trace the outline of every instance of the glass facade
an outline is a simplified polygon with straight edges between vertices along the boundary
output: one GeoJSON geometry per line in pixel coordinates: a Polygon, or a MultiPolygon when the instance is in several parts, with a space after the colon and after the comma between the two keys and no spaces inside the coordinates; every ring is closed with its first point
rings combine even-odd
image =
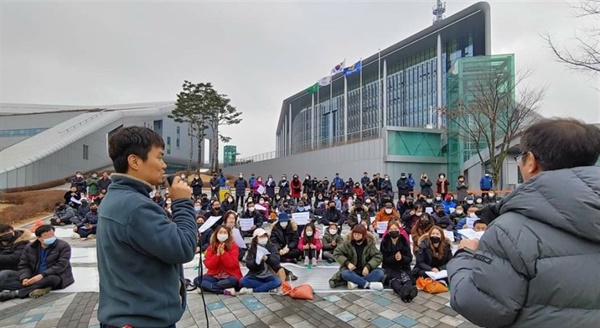
{"type": "Polygon", "coordinates": [[[0,130],[0,138],[15,137],[30,137],[38,134],[48,129],[46,128],[32,128],[28,129],[12,129],[0,130]]]}

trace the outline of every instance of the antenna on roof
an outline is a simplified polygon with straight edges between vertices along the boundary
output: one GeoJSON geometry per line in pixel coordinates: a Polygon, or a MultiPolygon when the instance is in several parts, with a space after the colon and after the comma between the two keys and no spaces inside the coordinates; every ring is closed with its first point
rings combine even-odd
{"type": "Polygon", "coordinates": [[[433,22],[434,24],[444,19],[444,14],[446,10],[446,3],[441,1],[442,0],[436,0],[436,6],[433,7],[433,11],[432,12],[435,17],[434,18],[433,22]]]}

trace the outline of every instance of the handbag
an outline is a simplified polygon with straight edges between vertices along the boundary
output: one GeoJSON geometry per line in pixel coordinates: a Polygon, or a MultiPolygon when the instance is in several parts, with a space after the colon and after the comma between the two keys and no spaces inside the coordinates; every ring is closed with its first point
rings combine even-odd
{"type": "Polygon", "coordinates": [[[309,284],[301,284],[293,288],[290,283],[285,280],[282,284],[282,289],[283,295],[287,295],[294,299],[307,300],[313,300],[314,296],[314,292],[312,288],[309,284]]]}
{"type": "Polygon", "coordinates": [[[417,288],[426,292],[426,293],[435,294],[439,293],[448,292],[448,290],[447,286],[438,281],[436,281],[430,278],[427,278],[419,277],[416,282],[417,288]]]}

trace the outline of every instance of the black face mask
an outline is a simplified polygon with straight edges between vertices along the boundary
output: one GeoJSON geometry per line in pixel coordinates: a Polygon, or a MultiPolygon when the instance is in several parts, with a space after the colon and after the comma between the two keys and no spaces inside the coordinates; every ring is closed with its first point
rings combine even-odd
{"type": "Polygon", "coordinates": [[[90,211],[95,213],[96,211],[97,213],[97,209],[90,209],[90,211]]]}
{"type": "Polygon", "coordinates": [[[0,242],[9,242],[14,238],[14,234],[12,233],[8,233],[10,234],[7,234],[0,236],[0,242]]]}
{"type": "Polygon", "coordinates": [[[390,231],[389,234],[391,238],[398,238],[399,236],[399,231],[390,231]]]}
{"type": "Polygon", "coordinates": [[[441,215],[444,215],[445,213],[445,211],[443,210],[439,210],[437,213],[441,215]]]}
{"type": "Polygon", "coordinates": [[[429,225],[429,221],[422,220],[421,222],[420,220],[420,225],[421,227],[425,227],[429,225]]]}
{"type": "Polygon", "coordinates": [[[431,236],[433,237],[430,237],[431,242],[434,244],[439,243],[441,242],[441,238],[436,236],[431,236]]]}
{"type": "Polygon", "coordinates": [[[220,207],[216,207],[212,209],[216,212],[219,212],[220,211],[220,207]]]}

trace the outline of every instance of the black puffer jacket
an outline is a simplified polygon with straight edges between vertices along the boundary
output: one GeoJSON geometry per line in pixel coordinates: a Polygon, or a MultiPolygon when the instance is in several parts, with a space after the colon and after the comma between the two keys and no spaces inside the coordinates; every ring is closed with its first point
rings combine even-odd
{"type": "Polygon", "coordinates": [[[493,221],[481,239],[476,254],[460,250],[448,266],[451,289],[451,304],[454,309],[474,324],[490,327],[597,327],[600,320],[600,271],[599,267],[600,239],[600,167],[581,167],[540,173],[518,187],[500,203],[499,217],[493,221]]]}
{"type": "MultiPolygon", "coordinates": [[[[71,248],[69,244],[61,239],[57,239],[53,244],[48,247],[46,258],[47,268],[44,272],[40,273],[45,276],[52,275],[58,275],[61,279],[61,284],[58,289],[62,289],[74,283],[74,279],[70,262],[71,254],[71,248]]],[[[37,240],[24,248],[18,267],[19,277],[20,281],[31,278],[36,275],[36,270],[38,266],[41,243],[37,240]]]]}
{"type": "Polygon", "coordinates": [[[297,249],[299,241],[298,227],[294,220],[290,220],[285,230],[279,225],[279,221],[271,225],[271,233],[270,240],[276,247],[279,250],[283,249],[287,245],[289,249],[297,249]]]}
{"type": "Polygon", "coordinates": [[[380,249],[383,256],[383,268],[389,277],[396,278],[400,277],[400,272],[403,271],[410,272],[410,264],[412,260],[412,255],[410,247],[410,243],[401,233],[395,245],[392,242],[390,235],[387,233],[381,242],[380,249]],[[400,261],[396,260],[395,256],[398,251],[402,256],[400,261]]]}
{"type": "Polygon", "coordinates": [[[5,270],[17,270],[20,258],[23,251],[25,247],[29,244],[29,240],[32,234],[27,230],[14,230],[14,238],[7,245],[3,245],[0,241],[0,271],[5,270]]]}

